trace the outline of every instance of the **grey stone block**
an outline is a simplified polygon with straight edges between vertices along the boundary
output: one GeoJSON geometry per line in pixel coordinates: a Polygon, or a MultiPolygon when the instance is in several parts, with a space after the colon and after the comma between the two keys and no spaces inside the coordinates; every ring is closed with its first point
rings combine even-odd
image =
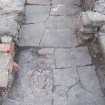
{"type": "Polygon", "coordinates": [[[91,58],[88,52],[88,49],[85,47],[81,47],[77,48],[65,49],[56,49],[55,56],[56,54],[56,67],[59,68],[73,67],[76,66],[82,66],[86,65],[91,64],[91,58]]]}
{"type": "Polygon", "coordinates": [[[26,11],[25,9],[26,13],[26,18],[25,16],[26,23],[35,23],[42,22],[46,21],[49,16],[50,6],[37,6],[33,5],[29,5],[27,6],[26,7],[26,11]]]}

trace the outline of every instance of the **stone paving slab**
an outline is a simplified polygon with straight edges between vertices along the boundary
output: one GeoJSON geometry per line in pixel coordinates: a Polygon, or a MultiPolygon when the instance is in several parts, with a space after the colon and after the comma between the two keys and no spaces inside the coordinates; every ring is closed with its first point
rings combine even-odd
{"type": "Polygon", "coordinates": [[[82,66],[91,64],[91,58],[88,52],[88,49],[85,47],[80,47],[78,48],[64,49],[56,49],[55,53],[56,59],[56,67],[59,68],[64,68],[76,66],[82,66]]]}
{"type": "Polygon", "coordinates": [[[74,33],[67,29],[63,30],[53,30],[49,31],[51,30],[46,30],[45,34],[41,41],[40,46],[45,47],[74,47],[78,45],[77,40],[76,42],[76,37],[74,33]]]}
{"type": "Polygon", "coordinates": [[[71,87],[79,81],[79,78],[77,73],[76,68],[70,68],[68,69],[55,69],[54,72],[54,76],[55,86],[64,86],[71,87]]]}
{"type": "Polygon", "coordinates": [[[40,4],[49,5],[50,4],[50,0],[27,0],[27,3],[30,4],[39,4],[42,5],[40,4]]]}
{"type": "Polygon", "coordinates": [[[24,25],[21,30],[20,38],[20,42],[18,43],[20,47],[21,46],[39,46],[39,44],[41,40],[44,35],[45,31],[45,27],[44,24],[31,24],[29,25],[24,25]]]}
{"type": "Polygon", "coordinates": [[[93,66],[88,66],[84,67],[77,68],[78,70],[78,71],[80,78],[81,83],[86,90],[95,95],[99,96],[103,96],[103,94],[101,90],[100,84],[98,78],[96,74],[95,67],[93,66]]]}
{"type": "Polygon", "coordinates": [[[69,90],[68,95],[68,104],[73,105],[104,105],[105,104],[105,100],[104,97],[99,97],[94,95],[83,89],[80,85],[76,85],[76,86],[69,90]]]}
{"type": "Polygon", "coordinates": [[[55,30],[60,29],[64,29],[62,30],[66,29],[70,29],[69,30],[71,29],[73,32],[75,29],[75,22],[74,24],[75,19],[74,18],[76,17],[72,16],[74,17],[70,16],[49,16],[48,20],[46,22],[46,28],[49,29],[57,29],[55,30]]]}
{"type": "Polygon", "coordinates": [[[51,105],[52,99],[52,88],[53,84],[52,77],[52,73],[55,64],[53,63],[54,59],[53,54],[54,56],[54,50],[52,49],[45,49],[47,48],[37,49],[32,48],[28,49],[23,49],[19,54],[19,61],[20,69],[21,69],[18,75],[18,77],[16,83],[14,84],[13,91],[9,94],[9,98],[19,102],[19,104],[24,105],[32,105],[36,104],[38,105],[42,105],[43,103],[47,105],[51,105]],[[28,60],[27,58],[28,56],[28,60]]]}
{"type": "Polygon", "coordinates": [[[24,22],[29,23],[35,23],[42,22],[46,21],[49,15],[50,7],[51,6],[39,6],[41,5],[37,6],[33,5],[30,5],[26,6],[26,10],[25,8],[26,14],[25,19],[26,21],[24,22]]]}

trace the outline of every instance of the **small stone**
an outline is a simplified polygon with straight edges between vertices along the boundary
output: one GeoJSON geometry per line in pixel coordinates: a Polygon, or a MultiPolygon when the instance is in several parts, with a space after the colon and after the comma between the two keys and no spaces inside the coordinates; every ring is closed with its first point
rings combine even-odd
{"type": "Polygon", "coordinates": [[[2,36],[1,38],[1,42],[4,43],[12,43],[13,38],[10,36],[2,36]]]}

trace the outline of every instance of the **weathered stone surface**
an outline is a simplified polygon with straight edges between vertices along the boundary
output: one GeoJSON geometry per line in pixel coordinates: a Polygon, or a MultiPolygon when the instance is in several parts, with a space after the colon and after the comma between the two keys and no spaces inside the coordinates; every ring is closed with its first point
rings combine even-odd
{"type": "Polygon", "coordinates": [[[30,4],[43,4],[47,5],[50,4],[50,0],[43,0],[45,1],[41,0],[27,0],[27,3],[30,4]]]}
{"type": "Polygon", "coordinates": [[[16,19],[15,16],[11,15],[0,15],[0,35],[7,35],[16,36],[20,27],[19,26],[15,19],[16,19]]]}
{"type": "Polygon", "coordinates": [[[86,65],[91,64],[91,58],[88,52],[88,49],[85,47],[80,47],[78,48],[64,49],[56,49],[55,56],[56,54],[56,67],[59,68],[63,68],[66,67],[64,68],[69,67],[78,66],[82,66],[86,65]]]}
{"type": "Polygon", "coordinates": [[[18,102],[14,100],[8,99],[4,101],[3,104],[4,105],[19,105],[19,102],[18,102]]]}
{"type": "Polygon", "coordinates": [[[17,13],[22,13],[24,10],[24,4],[25,0],[0,0],[0,11],[1,15],[3,13],[14,13],[12,12],[17,13]]]}
{"type": "Polygon", "coordinates": [[[20,37],[21,35],[20,40],[20,42],[18,44],[21,46],[39,46],[41,40],[44,35],[45,31],[45,27],[44,24],[31,24],[29,25],[24,25],[21,30],[20,37]]]}
{"type": "Polygon", "coordinates": [[[104,97],[100,97],[96,96],[85,90],[79,85],[77,85],[75,86],[69,90],[68,95],[69,95],[68,100],[68,104],[73,105],[104,105],[105,103],[104,97]]]}
{"type": "Polygon", "coordinates": [[[96,74],[95,67],[93,66],[88,66],[86,67],[80,67],[78,68],[78,72],[80,77],[80,81],[83,87],[88,91],[95,95],[99,96],[103,96],[103,94],[101,90],[100,84],[96,74]]]}
{"type": "Polygon", "coordinates": [[[40,42],[40,46],[51,47],[75,47],[77,44],[76,38],[75,34],[71,31],[67,29],[63,30],[53,30],[49,31],[51,30],[46,30],[46,32],[43,38],[42,39],[41,44],[40,42]]]}
{"type": "Polygon", "coordinates": [[[69,6],[71,5],[60,4],[56,4],[58,5],[53,5],[51,11],[51,15],[62,15],[60,16],[65,15],[75,15],[79,13],[80,12],[80,8],[74,5],[69,6]]]}
{"type": "Polygon", "coordinates": [[[54,70],[54,77],[55,85],[58,85],[61,86],[59,85],[64,86],[71,87],[72,86],[78,82],[79,78],[76,71],[76,68],[71,68],[69,69],[58,69],[54,70]]]}
{"type": "Polygon", "coordinates": [[[22,50],[19,54],[19,58],[20,72],[19,72],[17,80],[15,84],[14,83],[13,92],[12,90],[9,96],[10,97],[15,100],[19,102],[23,105],[29,104],[27,105],[33,105],[35,104],[40,105],[44,104],[49,105],[51,105],[52,99],[52,85],[53,87],[52,78],[52,72],[54,68],[53,65],[54,65],[52,61],[52,64],[50,61],[54,59],[53,55],[54,55],[52,48],[51,51],[45,48],[39,49],[29,48],[31,49],[26,49],[22,50]],[[28,56],[28,60],[27,58],[28,56]]]}
{"type": "Polygon", "coordinates": [[[49,16],[50,6],[39,6],[29,5],[27,6],[25,12],[26,10],[26,15],[25,20],[26,18],[26,23],[35,23],[42,22],[46,21],[49,16]]]}

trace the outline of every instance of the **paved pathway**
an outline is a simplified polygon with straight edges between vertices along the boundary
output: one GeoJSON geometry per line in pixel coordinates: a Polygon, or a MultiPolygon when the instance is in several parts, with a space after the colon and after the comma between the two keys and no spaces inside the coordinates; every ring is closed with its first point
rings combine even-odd
{"type": "Polygon", "coordinates": [[[95,71],[95,67],[92,63],[90,55],[89,55],[87,47],[84,46],[78,47],[78,43],[75,32],[77,15],[78,15],[80,11],[79,4],[79,0],[27,0],[25,22],[22,28],[20,35],[20,40],[19,44],[21,48],[18,55],[18,61],[20,65],[20,69],[18,77],[11,92],[10,92],[8,100],[3,105],[105,105],[105,99],[101,90],[100,84],[95,71]]]}

